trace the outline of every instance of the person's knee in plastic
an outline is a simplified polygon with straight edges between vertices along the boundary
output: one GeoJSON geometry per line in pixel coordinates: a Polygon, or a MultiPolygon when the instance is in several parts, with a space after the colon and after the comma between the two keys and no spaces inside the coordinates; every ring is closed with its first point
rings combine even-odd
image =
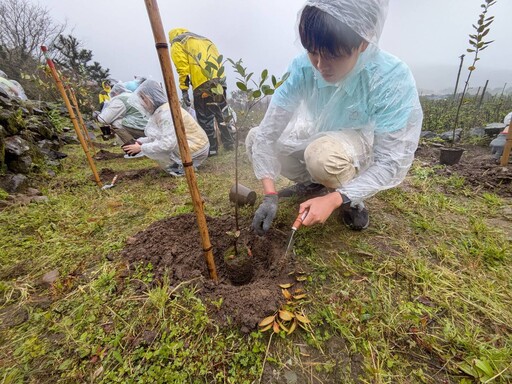
{"type": "Polygon", "coordinates": [[[305,166],[312,180],[317,183],[321,184],[330,189],[336,189],[351,180],[356,176],[357,172],[353,157],[351,154],[352,151],[347,149],[347,144],[341,143],[336,139],[329,136],[324,136],[317,139],[308,145],[304,153],[305,166]]]}

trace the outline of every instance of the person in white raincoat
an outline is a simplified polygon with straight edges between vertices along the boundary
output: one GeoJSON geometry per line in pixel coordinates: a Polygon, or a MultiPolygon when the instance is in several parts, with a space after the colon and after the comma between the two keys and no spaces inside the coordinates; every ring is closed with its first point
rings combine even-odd
{"type": "Polygon", "coordinates": [[[339,207],[340,218],[350,229],[361,230],[369,225],[369,217],[363,201],[380,191],[396,186],[403,180],[412,163],[419,139],[423,116],[413,76],[407,66],[397,58],[379,49],[378,42],[385,20],[388,4],[388,0],[309,0],[299,14],[299,35],[306,52],[295,58],[288,69],[289,77],[276,91],[260,127],[252,128],[246,140],[247,153],[252,162],[256,177],[262,181],[265,196],[253,219],[253,229],[262,236],[270,227],[278,209],[278,197],[298,196],[311,198],[300,205],[299,213],[308,212],[303,224],[307,226],[324,222],[339,207]],[[273,182],[280,174],[298,183],[277,193],[273,182]]]}
{"type": "MultiPolygon", "coordinates": [[[[123,146],[123,148],[128,154],[133,155],[141,153],[150,158],[156,160],[165,171],[174,176],[183,176],[184,174],[176,136],[169,106],[165,92],[157,82],[152,80],[147,80],[138,87],[136,92],[140,99],[140,103],[146,112],[149,118],[148,124],[145,129],[145,136],[138,139],[135,144],[123,146]]],[[[209,149],[209,141],[207,135],[190,114],[182,108],[181,110],[189,147],[194,165],[196,168],[208,157],[209,149]]]]}

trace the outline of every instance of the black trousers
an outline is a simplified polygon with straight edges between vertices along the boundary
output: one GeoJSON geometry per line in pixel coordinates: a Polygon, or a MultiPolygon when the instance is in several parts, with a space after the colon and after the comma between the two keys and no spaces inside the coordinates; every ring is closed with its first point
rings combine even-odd
{"type": "Polygon", "coordinates": [[[226,99],[226,88],[224,87],[224,95],[213,95],[211,89],[216,86],[219,82],[215,80],[211,80],[204,83],[197,87],[193,92],[195,113],[199,124],[207,134],[210,144],[210,151],[218,151],[218,146],[214,122],[216,121],[221,134],[221,142],[225,149],[232,149],[234,143],[233,136],[230,124],[231,119],[229,115],[226,99]]]}

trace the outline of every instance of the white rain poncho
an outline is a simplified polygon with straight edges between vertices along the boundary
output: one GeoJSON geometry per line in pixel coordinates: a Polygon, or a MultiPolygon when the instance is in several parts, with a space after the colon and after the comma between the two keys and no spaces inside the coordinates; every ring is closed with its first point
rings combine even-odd
{"type": "Polygon", "coordinates": [[[357,130],[363,146],[372,148],[365,158],[356,159],[357,173],[354,178],[337,189],[357,204],[378,192],[398,185],[404,178],[412,163],[419,139],[423,116],[413,76],[407,66],[397,58],[380,50],[377,44],[384,24],[387,8],[387,0],[309,0],[306,5],[317,7],[344,23],[370,43],[367,49],[361,54],[353,70],[342,80],[335,84],[326,82],[312,65],[306,53],[299,55],[288,68],[289,77],[275,93],[265,116],[254,136],[252,147],[247,149],[251,152],[254,171],[258,179],[274,179],[281,173],[278,157],[303,150],[315,139],[322,135],[343,136],[336,133],[346,130],[357,130]]]}
{"type": "Polygon", "coordinates": [[[101,112],[97,118],[100,123],[111,125],[116,128],[121,128],[125,127],[140,130],[142,131],[146,127],[148,120],[136,94],[126,89],[122,83],[116,83],[112,88],[110,92],[111,99],[109,103],[105,105],[101,112]]]}
{"type": "MultiPolygon", "coordinates": [[[[174,164],[182,164],[173,122],[166,94],[158,83],[152,80],[147,80],[139,86],[136,92],[142,105],[149,117],[149,121],[145,129],[145,136],[136,140],[142,144],[141,149],[141,153],[150,158],[155,160],[164,168],[174,164]]],[[[187,111],[181,108],[188,144],[196,167],[208,156],[209,144],[208,137],[204,131],[187,111]]]]}

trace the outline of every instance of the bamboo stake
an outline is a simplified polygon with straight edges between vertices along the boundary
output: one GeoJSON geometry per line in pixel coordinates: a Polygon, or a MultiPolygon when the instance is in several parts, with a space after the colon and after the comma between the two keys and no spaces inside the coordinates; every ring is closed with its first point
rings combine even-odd
{"type": "Polygon", "coordinates": [[[176,85],[172,69],[167,41],[164,31],[158,5],[156,0],[145,0],[145,4],[152,29],[156,47],[161,67],[175,130],[181,157],[198,224],[204,255],[211,279],[217,282],[218,280],[209,234],[203,207],[203,202],[199,192],[191,155],[187,140],[176,89],[176,85]]]}
{"type": "Polygon", "coordinates": [[[69,85],[68,87],[69,93],[71,97],[71,102],[74,107],[77,116],[81,127],[89,147],[92,151],[93,155],[96,155],[96,151],[92,140],[87,129],[85,124],[81,113],[79,108],[78,103],[75,92],[74,91],[69,85]]]}
{"type": "Polygon", "coordinates": [[[504,166],[508,166],[509,159],[511,150],[512,150],[512,119],[511,121],[508,128],[508,132],[505,145],[503,151],[503,153],[501,159],[501,166],[506,167],[504,166]]]}
{"type": "Polygon", "coordinates": [[[102,183],[97,172],[97,170],[93,160],[88,150],[87,145],[77,121],[77,119],[63,85],[52,59],[50,57],[47,50],[47,47],[43,45],[41,49],[46,59],[57,87],[64,101],[74,127],[76,133],[86,157],[90,167],[93,173],[95,180],[99,187],[102,187],[102,183]]]}

